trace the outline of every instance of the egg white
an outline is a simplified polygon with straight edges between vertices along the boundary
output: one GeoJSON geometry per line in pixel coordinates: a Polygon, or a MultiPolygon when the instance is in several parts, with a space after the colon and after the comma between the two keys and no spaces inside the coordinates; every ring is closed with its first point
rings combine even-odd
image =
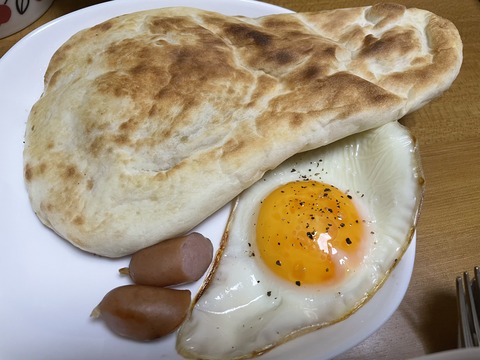
{"type": "Polygon", "coordinates": [[[342,320],[354,312],[374,294],[400,259],[407,248],[413,235],[423,192],[423,179],[416,145],[406,128],[395,122],[372,130],[346,138],[327,146],[296,155],[268,173],[260,180],[240,195],[230,217],[225,236],[217,261],[189,316],[180,329],[177,338],[177,351],[186,358],[207,359],[241,359],[259,355],[292,338],[342,320]],[[277,277],[263,263],[255,245],[255,226],[261,201],[277,187],[288,182],[308,179],[321,181],[335,186],[351,196],[361,215],[366,227],[366,252],[362,263],[339,283],[326,286],[315,285],[297,286],[277,277]]]}

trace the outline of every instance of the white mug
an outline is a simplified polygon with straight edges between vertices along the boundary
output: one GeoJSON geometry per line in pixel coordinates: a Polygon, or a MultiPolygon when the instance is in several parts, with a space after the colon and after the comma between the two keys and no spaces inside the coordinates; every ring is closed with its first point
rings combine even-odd
{"type": "Polygon", "coordinates": [[[0,38],[4,38],[21,30],[34,22],[44,14],[53,2],[53,0],[0,0],[0,38]]]}

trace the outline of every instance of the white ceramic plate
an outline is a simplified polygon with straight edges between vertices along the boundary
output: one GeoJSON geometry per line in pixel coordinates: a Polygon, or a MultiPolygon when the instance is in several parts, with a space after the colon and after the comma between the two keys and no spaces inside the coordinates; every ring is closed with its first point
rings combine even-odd
{"type": "MultiPolygon", "coordinates": [[[[251,1],[215,0],[116,0],[81,10],[53,21],[27,36],[0,59],[0,214],[0,264],[2,271],[0,287],[0,357],[5,360],[36,359],[60,360],[147,359],[177,359],[174,334],[153,343],[139,343],[119,338],[107,330],[103,323],[89,318],[90,312],[108,291],[117,286],[128,283],[127,279],[119,275],[117,269],[128,265],[129,258],[112,260],[95,257],[77,250],[41,224],[31,210],[23,183],[22,164],[23,139],[26,121],[31,107],[42,93],[44,72],[54,51],[74,33],[117,15],[156,7],[175,6],[192,6],[233,15],[259,16],[289,11],[272,5],[251,1]]],[[[382,288],[367,304],[345,321],[294,340],[266,354],[263,358],[290,359],[327,359],[348,350],[374,332],[392,315],[404,296],[412,273],[415,250],[415,238],[403,258],[382,288]]],[[[218,245],[229,210],[228,205],[197,228],[218,245]]],[[[189,288],[194,292],[198,289],[201,280],[189,288]]]]}

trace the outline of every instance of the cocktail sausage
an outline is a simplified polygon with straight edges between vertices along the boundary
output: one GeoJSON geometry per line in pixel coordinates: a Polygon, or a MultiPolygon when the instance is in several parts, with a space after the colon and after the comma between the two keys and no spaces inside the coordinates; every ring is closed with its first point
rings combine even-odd
{"type": "Polygon", "coordinates": [[[211,263],[213,256],[213,245],[209,239],[198,233],[193,233],[184,236],[167,240],[139,251],[133,254],[128,268],[119,269],[121,273],[128,273],[134,282],[137,284],[157,286],[166,286],[177,285],[192,282],[198,280],[205,272],[211,263]]]}
{"type": "Polygon", "coordinates": [[[103,299],[92,312],[91,316],[95,318],[101,318],[113,332],[121,336],[136,340],[148,341],[161,337],[170,333],[177,329],[185,318],[191,301],[191,294],[189,290],[179,290],[157,287],[138,285],[126,285],[114,289],[107,293],[103,299]]]}

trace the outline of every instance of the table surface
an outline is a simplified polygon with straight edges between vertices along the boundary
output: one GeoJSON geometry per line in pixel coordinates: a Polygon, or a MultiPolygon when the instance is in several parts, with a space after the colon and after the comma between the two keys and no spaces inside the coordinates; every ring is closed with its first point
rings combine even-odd
{"type": "MultiPolygon", "coordinates": [[[[422,210],[417,232],[417,250],[413,275],[405,297],[397,311],[377,332],[351,350],[341,355],[337,359],[403,359],[424,354],[455,348],[457,340],[457,313],[455,291],[455,277],[465,270],[472,270],[475,265],[480,264],[480,167],[480,99],[479,95],[480,71],[480,2],[476,0],[397,0],[398,3],[429,10],[452,21],[458,28],[464,44],[464,62],[458,77],[452,86],[443,96],[402,119],[402,123],[409,127],[418,140],[426,181],[426,188],[422,210]]],[[[104,1],[94,0],[55,0],[50,9],[35,23],[18,33],[0,40],[0,56],[6,53],[10,47],[35,28],[61,15],[104,1]]],[[[358,0],[267,0],[269,2],[298,12],[366,5],[376,2],[358,0]]]]}

